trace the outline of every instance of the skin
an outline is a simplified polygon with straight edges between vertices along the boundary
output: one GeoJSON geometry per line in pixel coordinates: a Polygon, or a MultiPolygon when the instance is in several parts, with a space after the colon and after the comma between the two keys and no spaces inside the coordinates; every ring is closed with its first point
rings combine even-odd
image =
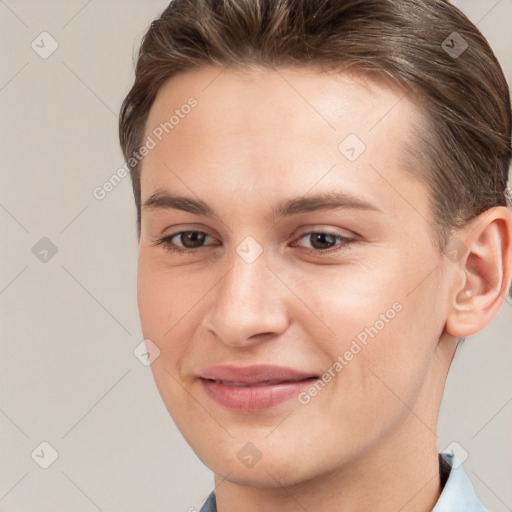
{"type": "MultiPolygon", "coordinates": [[[[151,364],[155,381],[169,413],[196,454],[214,472],[218,511],[319,511],[430,511],[440,494],[436,424],[443,388],[458,339],[482,330],[500,310],[511,274],[512,214],[504,207],[491,209],[455,235],[468,249],[458,262],[446,257],[433,243],[428,189],[401,165],[402,147],[409,141],[412,123],[421,123],[421,113],[402,92],[383,82],[341,72],[327,74],[304,68],[257,69],[249,73],[206,66],[174,76],[161,88],[148,116],[145,137],[193,95],[199,103],[144,159],[141,176],[142,203],[161,190],[206,202],[216,215],[202,215],[172,208],[142,208],[138,268],[138,300],[143,336],[158,346],[161,355],[151,364]],[[196,375],[213,364],[278,364],[321,375],[350,347],[353,340],[397,302],[402,309],[306,406],[294,398],[259,414],[225,410],[205,394],[196,375]],[[379,210],[337,207],[272,218],[271,208],[284,201],[334,191],[358,196],[379,210]],[[181,231],[200,231],[209,234],[202,245],[185,254],[174,253],[154,241],[181,231]],[[367,148],[355,161],[349,161],[337,148],[349,133],[356,134],[367,148]],[[254,262],[248,264],[235,250],[250,235],[264,250],[254,262]],[[345,245],[336,237],[327,239],[340,251],[323,254],[311,233],[329,233],[355,240],[345,245]],[[262,456],[252,468],[243,464],[236,453],[250,441],[262,456]]],[[[178,247],[185,242],[178,235],[171,240],[178,247]]]]}

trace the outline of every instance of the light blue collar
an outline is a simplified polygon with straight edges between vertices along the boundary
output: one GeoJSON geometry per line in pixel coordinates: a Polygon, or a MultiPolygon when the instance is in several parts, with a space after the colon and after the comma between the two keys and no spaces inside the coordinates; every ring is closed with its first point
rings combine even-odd
{"type": "Polygon", "coordinates": [[[440,455],[451,467],[449,475],[439,499],[432,512],[488,512],[475,494],[472,484],[463,468],[459,459],[454,454],[444,453],[440,455]]]}

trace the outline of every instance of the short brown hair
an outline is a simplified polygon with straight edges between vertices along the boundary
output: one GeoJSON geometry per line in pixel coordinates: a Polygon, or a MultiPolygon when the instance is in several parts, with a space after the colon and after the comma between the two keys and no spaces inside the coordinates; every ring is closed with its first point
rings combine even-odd
{"type": "Polygon", "coordinates": [[[413,99],[423,110],[424,129],[417,129],[404,157],[409,163],[409,170],[425,182],[430,190],[435,239],[442,249],[451,230],[462,227],[470,220],[489,208],[506,205],[504,193],[507,183],[511,154],[511,111],[509,90],[501,66],[483,35],[456,7],[443,0],[173,0],[145,33],[139,50],[134,84],[122,104],[119,122],[120,141],[124,156],[131,165],[131,176],[137,209],[138,235],[141,221],[140,163],[129,157],[141,147],[148,114],[158,92],[165,81],[179,73],[204,65],[229,66],[243,70],[252,67],[304,66],[320,70],[353,69],[360,72],[376,74],[391,80],[405,91],[410,91],[413,99]]]}

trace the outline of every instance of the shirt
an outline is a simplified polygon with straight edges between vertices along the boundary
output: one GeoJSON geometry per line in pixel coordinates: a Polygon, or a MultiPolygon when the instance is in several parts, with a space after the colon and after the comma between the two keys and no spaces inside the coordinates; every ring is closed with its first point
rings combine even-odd
{"type": "MultiPolygon", "coordinates": [[[[439,454],[440,472],[442,491],[440,496],[432,512],[488,512],[476,495],[472,485],[458,458],[454,454],[445,453],[439,454]]],[[[203,505],[199,512],[217,512],[216,503],[215,492],[212,491],[203,505]]]]}

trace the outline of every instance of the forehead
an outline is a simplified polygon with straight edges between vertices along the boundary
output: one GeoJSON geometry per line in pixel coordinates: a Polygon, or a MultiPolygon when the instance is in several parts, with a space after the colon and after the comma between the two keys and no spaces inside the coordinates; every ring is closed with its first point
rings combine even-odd
{"type": "Polygon", "coordinates": [[[279,136],[293,135],[290,130],[321,139],[336,134],[335,138],[350,130],[369,140],[370,134],[387,117],[386,130],[398,119],[402,121],[416,110],[403,91],[383,80],[371,79],[361,74],[331,71],[322,73],[313,69],[300,67],[290,68],[256,68],[235,71],[214,66],[205,66],[176,75],[168,80],[160,89],[150,111],[146,125],[146,135],[160,123],[168,121],[174,110],[179,110],[192,96],[199,102],[193,113],[201,113],[193,116],[185,123],[179,123],[173,127],[172,135],[185,132],[187,125],[197,133],[222,135],[230,132],[234,137],[256,132],[262,138],[266,133],[268,140],[275,140],[275,134],[269,129],[277,126],[290,128],[279,136]],[[244,126],[244,131],[240,132],[239,127],[244,126]]]}
{"type": "Polygon", "coordinates": [[[206,193],[221,182],[224,190],[241,193],[247,189],[255,196],[260,188],[265,195],[269,184],[275,189],[302,195],[319,180],[327,187],[343,184],[344,188],[369,187],[377,181],[382,192],[382,178],[377,178],[377,172],[406,174],[399,166],[404,146],[410,139],[410,124],[419,117],[418,110],[403,91],[386,83],[358,75],[339,72],[322,73],[306,68],[253,69],[249,72],[231,70],[213,66],[206,66],[176,75],[162,86],[151,108],[145,128],[145,138],[152,137],[157,144],[144,159],[142,167],[142,200],[157,189],[168,185],[186,191],[185,185],[194,185],[194,191],[206,193]],[[190,97],[195,101],[195,106],[189,109],[190,97]],[[336,173],[327,172],[335,166],[336,173]]]}

